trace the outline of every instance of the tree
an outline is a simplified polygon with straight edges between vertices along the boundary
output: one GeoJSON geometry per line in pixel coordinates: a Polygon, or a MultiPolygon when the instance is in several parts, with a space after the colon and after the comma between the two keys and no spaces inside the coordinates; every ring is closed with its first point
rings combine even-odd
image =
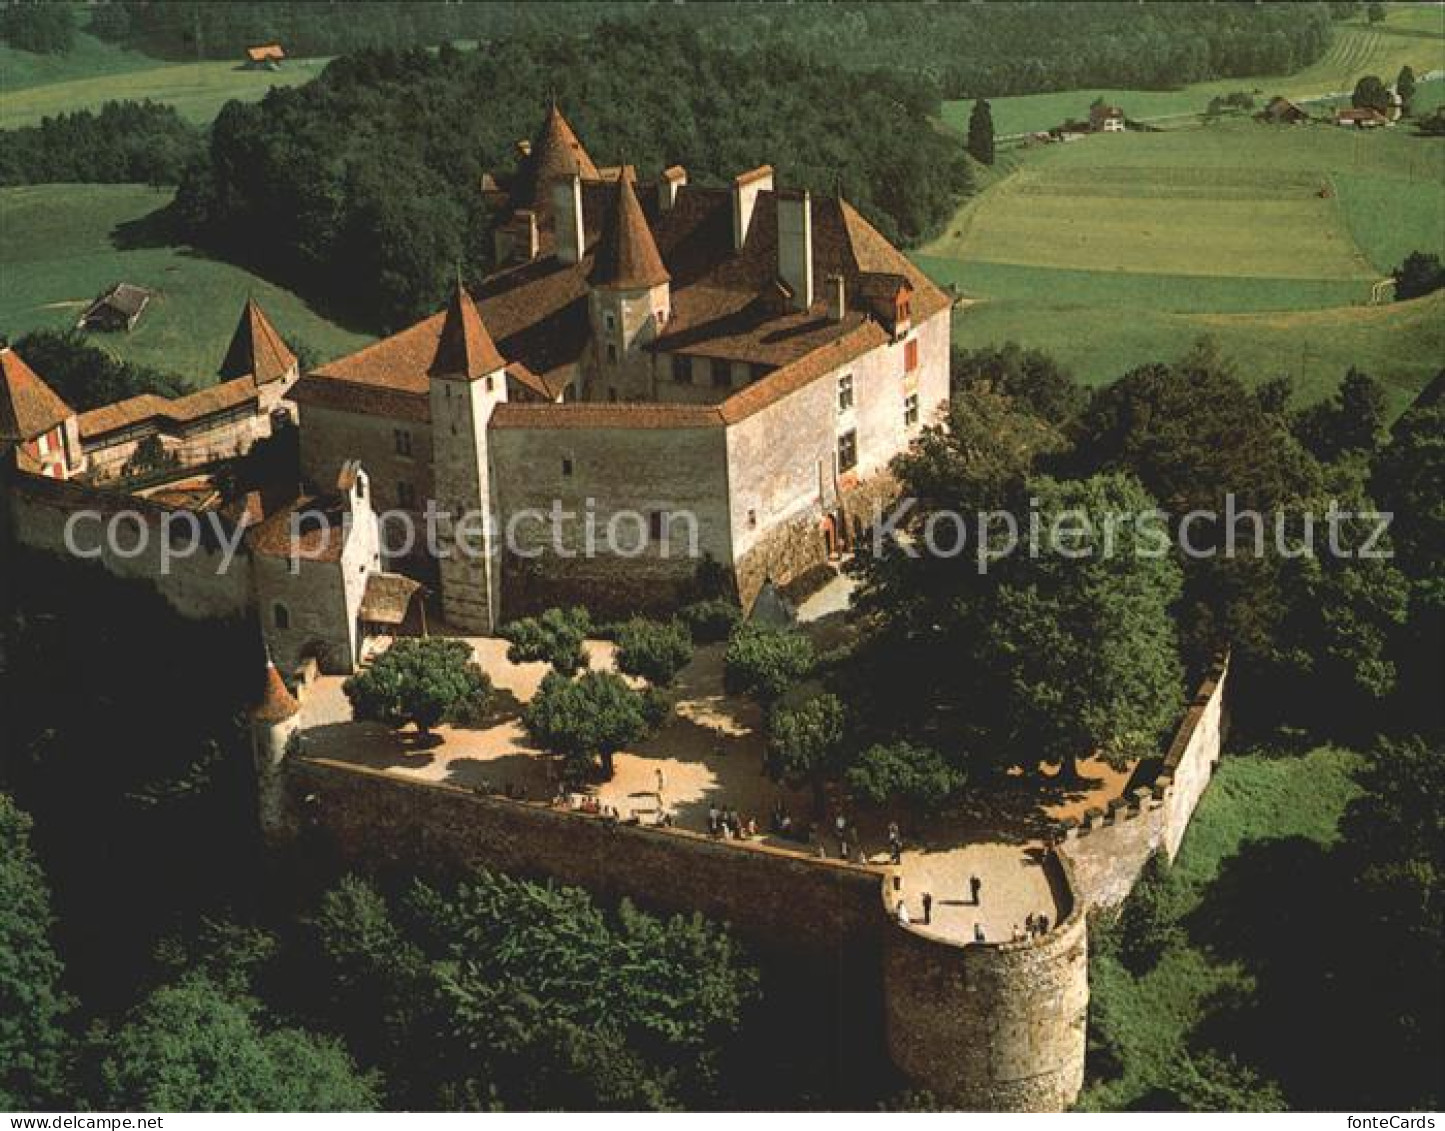
{"type": "Polygon", "coordinates": [[[1351,97],[1352,106],[1356,108],[1370,108],[1387,114],[1392,105],[1390,93],[1380,78],[1374,75],[1367,75],[1358,80],[1351,97]]]}
{"type": "Polygon", "coordinates": [[[12,1110],[39,1110],[63,1096],[63,1069],[69,1041],[63,1022],[72,1004],[60,987],[63,968],[49,938],[53,924],[48,886],[30,847],[31,819],[0,792],[0,1107],[12,1110]]]}
{"type": "Polygon", "coordinates": [[[1043,530],[1054,533],[1037,555],[1015,554],[1002,564],[1001,581],[992,596],[979,643],[991,693],[980,705],[980,714],[990,718],[992,755],[1029,769],[1035,758],[1060,763],[1065,780],[1077,778],[1077,759],[1094,753],[1117,769],[1158,749],[1158,742],[1179,715],[1183,674],[1171,609],[1180,592],[1181,570],[1147,531],[1145,520],[1121,520],[1121,516],[1148,516],[1156,504],[1129,475],[1105,474],[1076,482],[1041,477],[1028,483],[1043,530]]]}
{"type": "Polygon", "coordinates": [[[599,759],[603,778],[610,779],[614,773],[613,758],[617,751],[650,735],[665,717],[666,707],[654,696],[633,690],[617,673],[590,671],[573,680],[555,671],[548,673],[522,715],[529,738],[537,745],[563,758],[569,777],[582,780],[596,775],[599,759]]]}
{"type": "Polygon", "coordinates": [[[694,644],[699,645],[713,644],[727,640],[741,620],[741,611],[735,603],[724,598],[707,598],[689,604],[679,610],[678,617],[689,629],[694,644]]]}
{"type": "Polygon", "coordinates": [[[987,100],[979,99],[975,103],[970,115],[967,142],[967,150],[974,159],[985,165],[993,166],[995,159],[995,137],[990,105],[987,100]]]}
{"type": "Polygon", "coordinates": [[[776,705],[770,716],[766,767],[769,775],[796,788],[806,783],[812,788],[815,807],[820,813],[824,807],[824,785],[829,777],[840,770],[846,727],[846,713],[841,701],[835,695],[823,693],[812,696],[796,706],[776,705]]]}
{"type": "Polygon", "coordinates": [[[589,656],[583,644],[593,628],[586,608],[574,607],[569,609],[550,608],[537,617],[521,618],[502,627],[498,635],[509,642],[508,659],[511,663],[546,662],[559,674],[572,675],[587,664],[589,656]]]}
{"type": "Polygon", "coordinates": [[[1367,4],[1367,21],[1372,24],[1383,21],[1386,17],[1386,11],[1383,3],[1376,1],[1367,4]]]}
{"type": "Polygon", "coordinates": [[[122,1027],[102,1040],[99,1104],[110,1110],[221,1111],[370,1111],[379,1106],[375,1080],[359,1073],[339,1042],[297,1029],[265,1027],[258,1002],[228,995],[204,977],[196,976],[154,991],[132,1010],[122,1027]]]}
{"type": "Polygon", "coordinates": [[[39,329],[28,332],[13,343],[13,347],[62,399],[79,413],[147,393],[176,398],[188,391],[181,378],[151,368],[120,360],[92,344],[83,332],[74,329],[58,330],[39,329]]]}
{"type": "MultiPolygon", "coordinates": [[[[1445,544],[1445,498],[1439,486],[1445,481],[1445,400],[1413,405],[1394,424],[1387,443],[1376,453],[1371,470],[1370,491],[1383,508],[1394,515],[1391,534],[1401,567],[1409,577],[1439,590],[1445,597],[1445,564],[1439,552],[1445,544]]],[[[1445,382],[1445,372],[1435,378],[1436,383],[1445,382]]]]}
{"type": "Polygon", "coordinates": [[[400,639],[362,671],[348,679],[343,686],[356,717],[398,727],[412,722],[424,736],[443,721],[467,724],[484,716],[492,691],[490,681],[473,659],[470,646],[461,640],[437,637],[400,639]]]}
{"type": "Polygon", "coordinates": [[[1414,98],[1417,87],[1416,78],[1412,68],[1407,64],[1402,67],[1396,80],[1395,89],[1402,102],[1402,111],[1408,113],[1414,98]]]}
{"type": "Polygon", "coordinates": [[[661,623],[636,616],[620,625],[616,632],[616,665],[623,673],[646,679],[656,686],[670,686],[680,670],[690,662],[693,652],[692,638],[687,626],[678,620],[661,623]]]}
{"type": "Polygon", "coordinates": [[[1319,460],[1332,461],[1352,453],[1372,453],[1382,436],[1388,412],[1387,396],[1383,386],[1361,370],[1351,367],[1335,394],[1303,410],[1294,417],[1292,429],[1301,441],[1319,460]]]}
{"type": "Polygon", "coordinates": [[[812,670],[816,660],[813,645],[807,637],[796,631],[774,629],[752,624],[742,624],[730,637],[725,656],[724,685],[730,694],[750,695],[766,706],[776,701],[812,670]]]}
{"type": "Polygon", "coordinates": [[[903,741],[887,744],[874,744],[864,751],[846,772],[845,780],[851,794],[876,806],[897,802],[926,811],[939,808],[963,787],[967,775],[950,764],[933,748],[903,741]]]}
{"type": "Polygon", "coordinates": [[[1037,349],[1023,349],[1015,341],[1008,341],[1001,347],[983,347],[970,351],[954,348],[951,354],[950,372],[952,389],[955,394],[974,388],[986,389],[1010,398],[1016,408],[1026,410],[1053,426],[1063,426],[1076,416],[1087,400],[1084,390],[1053,357],[1037,349]]]}
{"type": "Polygon", "coordinates": [[[1401,301],[1421,297],[1445,287],[1445,269],[1438,254],[1415,251],[1409,254],[1405,259],[1392,273],[1395,280],[1395,299],[1401,301]]]}
{"type": "Polygon", "coordinates": [[[15,49],[44,54],[68,54],[74,46],[75,34],[74,12],[70,5],[39,0],[22,0],[7,6],[0,24],[0,34],[15,49]]]}

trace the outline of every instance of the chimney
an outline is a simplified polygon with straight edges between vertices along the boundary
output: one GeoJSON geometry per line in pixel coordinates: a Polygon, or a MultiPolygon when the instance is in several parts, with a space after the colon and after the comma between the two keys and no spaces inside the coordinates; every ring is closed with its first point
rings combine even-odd
{"type": "Polygon", "coordinates": [[[813,269],[811,207],[810,194],[806,191],[791,190],[777,194],[778,275],[792,291],[794,309],[807,310],[813,303],[813,269]]]}
{"type": "Polygon", "coordinates": [[[825,295],[827,303],[828,319],[832,322],[838,323],[842,322],[846,311],[845,292],[845,282],[843,276],[838,274],[828,275],[825,281],[825,295]]]}
{"type": "Polygon", "coordinates": [[[739,250],[743,247],[747,237],[758,194],[763,191],[771,191],[774,185],[774,171],[772,166],[765,165],[738,175],[734,180],[732,188],[734,250],[739,250]]]}
{"type": "Polygon", "coordinates": [[[686,169],[679,165],[674,165],[663,171],[661,177],[659,203],[662,211],[667,211],[674,207],[679,190],[688,183],[688,175],[686,169]]]}
{"type": "Polygon", "coordinates": [[[556,240],[556,251],[559,260],[565,263],[577,263],[581,260],[585,245],[583,222],[582,197],[580,176],[575,173],[554,180],[552,187],[552,200],[555,216],[556,240]]]}

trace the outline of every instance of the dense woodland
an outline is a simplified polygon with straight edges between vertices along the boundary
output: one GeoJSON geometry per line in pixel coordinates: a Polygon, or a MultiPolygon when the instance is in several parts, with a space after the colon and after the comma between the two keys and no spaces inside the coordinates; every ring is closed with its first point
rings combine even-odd
{"type": "Polygon", "coordinates": [[[919,239],[950,215],[970,183],[965,158],[928,120],[938,101],[928,84],[899,77],[869,77],[831,67],[807,65],[788,47],[745,54],[715,47],[694,30],[670,21],[647,26],[608,24],[583,41],[528,36],[474,51],[363,51],[335,62],[312,84],[271,93],[258,105],[227,105],[213,127],[208,160],[189,171],[177,196],[177,213],[194,239],[352,311],[369,325],[392,330],[437,308],[459,260],[475,275],[488,269],[487,217],[478,187],[483,172],[512,169],[517,140],[535,134],[548,98],[555,94],[595,161],[634,164],[646,177],[675,162],[685,163],[696,182],[713,183],[767,161],[776,164],[782,183],[844,193],[889,236],[903,242],[919,239]]]}
{"type": "MultiPolygon", "coordinates": [[[[1329,17],[1351,10],[1355,5],[1141,4],[1136,3],[902,4],[668,4],[668,23],[695,26],[710,43],[752,52],[769,49],[782,39],[805,54],[812,65],[834,64],[926,75],[949,98],[1007,95],[1097,85],[1164,89],[1206,79],[1289,72],[1316,60],[1327,46],[1329,17]]],[[[188,2],[125,2],[106,5],[98,26],[101,34],[168,58],[233,58],[239,44],[280,40],[293,55],[334,55],[369,47],[405,47],[537,32],[585,39],[601,21],[647,21],[661,5],[632,3],[497,5],[477,3],[370,3],[339,16],[336,4],[287,2],[222,5],[188,2]]]]}
{"type": "Polygon", "coordinates": [[[175,185],[188,167],[204,155],[205,131],[183,120],[172,106],[150,102],[114,101],[105,103],[99,111],[82,110],[46,118],[38,125],[4,131],[4,144],[0,148],[0,185],[55,183],[142,183],[159,186],[175,185]]]}

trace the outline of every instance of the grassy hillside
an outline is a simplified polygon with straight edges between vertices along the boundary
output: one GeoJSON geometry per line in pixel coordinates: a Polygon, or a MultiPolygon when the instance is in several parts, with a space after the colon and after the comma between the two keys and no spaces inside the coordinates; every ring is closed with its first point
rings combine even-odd
{"type": "Polygon", "coordinates": [[[113,44],[86,33],[77,33],[74,47],[69,53],[62,55],[41,54],[15,49],[5,43],[0,43],[0,93],[7,102],[12,93],[41,85],[154,68],[159,64],[155,58],[113,44]]]}
{"type": "Polygon", "coordinates": [[[111,283],[125,281],[152,288],[157,294],[132,333],[95,335],[91,339],[120,356],[178,374],[199,386],[211,382],[246,297],[254,294],[284,336],[303,342],[324,357],[336,356],[364,345],[369,339],[328,322],[290,293],[240,268],[211,259],[188,248],[164,246],[119,247],[139,240],[135,223],[167,203],[171,192],[130,185],[48,185],[0,190],[0,331],[15,337],[34,327],[70,327],[87,301],[111,283]]]}
{"type": "Polygon", "coordinates": [[[1067,145],[1038,146],[1004,155],[991,185],[961,209],[938,239],[921,250],[916,259],[933,277],[975,300],[955,321],[955,340],[971,346],[1012,339],[1053,351],[1089,384],[1108,381],[1135,364],[1176,356],[1200,333],[1213,334],[1253,380],[1291,373],[1304,400],[1326,393],[1352,363],[1360,365],[1389,385],[1396,407],[1402,407],[1445,356],[1444,297],[1382,307],[1367,307],[1371,286],[1413,249],[1445,253],[1445,147],[1397,129],[1370,134],[1324,126],[1281,128],[1240,120],[1166,132],[1097,136],[1067,145]]]}
{"type": "MultiPolygon", "coordinates": [[[[1292,75],[1217,80],[1165,91],[1141,91],[1097,89],[1009,97],[990,100],[996,131],[1001,136],[1053,128],[1068,119],[1082,117],[1096,96],[1120,105],[1135,119],[1202,113],[1212,97],[1242,90],[1267,98],[1277,94],[1300,98],[1352,90],[1357,79],[1366,74],[1375,74],[1392,83],[1402,66],[1409,64],[1418,75],[1445,69],[1445,9],[1439,5],[1391,4],[1384,22],[1372,26],[1362,17],[1337,25],[1331,47],[1322,59],[1292,75]]],[[[971,102],[946,102],[944,115],[951,122],[965,128],[971,102]]]]}
{"type": "Polygon", "coordinates": [[[1092,1015],[1104,1019],[1119,1062],[1117,1074],[1091,1081],[1079,1106],[1096,1110],[1157,1109],[1151,1098],[1180,1082],[1201,1031],[1216,1035],[1233,1020],[1230,1011],[1255,1001],[1256,981],[1238,963],[1216,955],[1209,939],[1222,914],[1240,946],[1278,923],[1318,919],[1321,911],[1294,907],[1300,899],[1315,899],[1309,875],[1295,875],[1298,886],[1267,865],[1287,858],[1306,866],[1336,839],[1339,819],[1357,789],[1350,775],[1360,764],[1356,754],[1323,747],[1300,756],[1259,753],[1226,756],[1199,807],[1169,876],[1163,902],[1178,931],[1153,967],[1136,978],[1114,959],[1096,960],[1091,968],[1092,1015]],[[1265,906],[1251,906],[1238,890],[1246,859],[1257,860],[1269,884],[1280,883],[1265,906]]]}

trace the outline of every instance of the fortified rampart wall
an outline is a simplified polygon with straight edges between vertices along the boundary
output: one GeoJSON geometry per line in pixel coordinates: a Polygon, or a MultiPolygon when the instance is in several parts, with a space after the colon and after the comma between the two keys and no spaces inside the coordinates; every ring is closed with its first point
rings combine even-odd
{"type": "Polygon", "coordinates": [[[1131,797],[1117,799],[1105,809],[1090,809],[1082,820],[1066,830],[1061,852],[1069,858],[1081,898],[1090,906],[1116,906],[1128,895],[1150,855],[1162,849],[1171,861],[1177,854],[1193,813],[1218,761],[1227,724],[1225,699],[1228,677],[1228,658],[1221,658],[1204,679],[1185,714],[1152,785],[1135,788],[1131,797]]]}

